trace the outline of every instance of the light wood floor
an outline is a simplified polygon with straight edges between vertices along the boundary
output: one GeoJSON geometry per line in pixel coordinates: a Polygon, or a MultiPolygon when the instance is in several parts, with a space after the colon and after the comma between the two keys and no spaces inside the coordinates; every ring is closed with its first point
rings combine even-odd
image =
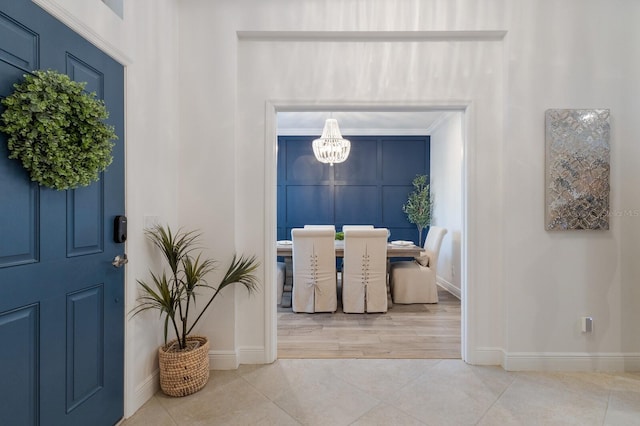
{"type": "Polygon", "coordinates": [[[434,358],[450,358],[459,359],[461,355],[461,315],[460,300],[443,289],[439,289],[439,304],[389,305],[388,313],[381,314],[346,314],[342,312],[340,300],[338,312],[309,314],[292,312],[291,308],[278,307],[278,358],[402,358],[407,359],[434,358]]]}

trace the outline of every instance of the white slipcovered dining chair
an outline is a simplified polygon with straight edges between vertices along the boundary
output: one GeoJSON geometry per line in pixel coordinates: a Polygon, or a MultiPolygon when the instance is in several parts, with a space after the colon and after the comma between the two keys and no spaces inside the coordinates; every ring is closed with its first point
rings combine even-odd
{"type": "Polygon", "coordinates": [[[342,230],[344,232],[348,230],[359,229],[374,229],[374,226],[372,225],[343,225],[342,230]]]}
{"type": "Polygon", "coordinates": [[[393,303],[403,304],[422,303],[438,303],[438,294],[436,281],[438,258],[442,241],[447,231],[444,227],[430,226],[424,245],[424,250],[421,256],[411,261],[403,261],[391,263],[389,276],[392,299],[393,303]]]}
{"type": "Polygon", "coordinates": [[[337,308],[337,282],[336,278],[335,233],[332,229],[292,229],[291,233],[293,242],[292,253],[293,274],[292,307],[293,312],[335,312],[337,308]]]}
{"type": "Polygon", "coordinates": [[[304,229],[330,229],[334,231],[335,233],[335,225],[331,225],[304,225],[304,229]]]}
{"type": "Polygon", "coordinates": [[[344,261],[342,277],[342,297],[343,311],[346,313],[387,312],[387,276],[386,271],[387,231],[386,227],[377,229],[353,229],[344,231],[344,261]]]}

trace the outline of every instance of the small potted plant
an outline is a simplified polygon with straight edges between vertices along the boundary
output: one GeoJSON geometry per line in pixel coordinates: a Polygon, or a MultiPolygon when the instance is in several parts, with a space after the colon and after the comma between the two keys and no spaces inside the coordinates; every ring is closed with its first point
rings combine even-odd
{"type": "Polygon", "coordinates": [[[417,226],[418,232],[418,246],[422,246],[422,230],[430,224],[431,218],[431,204],[430,189],[426,175],[416,175],[413,182],[414,191],[408,195],[407,203],[402,206],[403,213],[406,213],[409,221],[417,226]]]}
{"type": "Polygon", "coordinates": [[[191,335],[192,330],[215,299],[225,287],[235,284],[243,284],[250,294],[258,289],[258,280],[254,274],[259,265],[255,257],[234,256],[223,278],[215,287],[208,284],[205,276],[216,268],[216,262],[212,259],[204,258],[198,253],[200,233],[193,231],[184,231],[172,232],[169,226],[165,227],[159,225],[146,232],[146,236],[160,251],[169,267],[169,275],[164,269],[158,274],[151,272],[151,281],[137,280],[141,288],[138,306],[133,310],[132,315],[151,309],[157,309],[164,318],[164,345],[159,348],[160,381],[161,389],[170,396],[185,396],[198,391],[207,383],[209,376],[209,340],[205,337],[191,335]],[[212,292],[203,308],[199,312],[195,310],[196,300],[202,290],[208,288],[212,292]],[[167,341],[170,327],[175,335],[175,339],[167,341]]]}

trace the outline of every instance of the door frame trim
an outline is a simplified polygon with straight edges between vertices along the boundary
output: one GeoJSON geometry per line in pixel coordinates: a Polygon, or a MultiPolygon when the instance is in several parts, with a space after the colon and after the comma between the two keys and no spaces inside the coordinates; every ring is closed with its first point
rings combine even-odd
{"type": "MultiPolygon", "coordinates": [[[[276,259],[277,199],[277,112],[306,112],[335,110],[361,112],[388,112],[453,111],[463,113],[462,193],[461,281],[461,359],[467,363],[474,358],[469,351],[473,346],[471,342],[477,331],[473,322],[469,321],[473,311],[473,295],[469,295],[468,278],[471,274],[468,272],[475,269],[475,265],[469,261],[469,248],[474,246],[469,237],[475,235],[469,215],[470,201],[469,194],[475,193],[474,183],[475,165],[471,159],[475,158],[472,137],[475,133],[472,118],[475,113],[472,100],[427,100],[415,102],[400,101],[380,102],[342,101],[326,102],[290,100],[266,100],[265,113],[265,146],[264,213],[265,217],[264,240],[265,259],[276,259]]],[[[265,363],[273,363],[277,358],[277,334],[276,279],[277,269],[274,262],[264,262],[266,281],[271,284],[265,293],[264,306],[265,363]]]]}

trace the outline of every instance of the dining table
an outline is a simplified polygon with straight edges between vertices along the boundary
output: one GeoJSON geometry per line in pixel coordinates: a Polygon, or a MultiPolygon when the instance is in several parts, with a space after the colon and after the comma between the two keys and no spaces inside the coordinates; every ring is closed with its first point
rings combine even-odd
{"type": "MultiPolygon", "coordinates": [[[[422,247],[416,246],[413,242],[409,241],[398,240],[387,243],[387,258],[400,257],[417,257],[424,250],[422,247]]],[[[292,257],[293,249],[292,241],[288,240],[277,241],[277,256],[284,257],[292,257]]],[[[335,240],[335,249],[336,257],[340,258],[344,257],[344,240],[335,240]]]]}
{"type": "MultiPolygon", "coordinates": [[[[418,257],[424,249],[416,245],[412,241],[396,240],[387,243],[387,258],[405,258],[418,257]]],[[[290,290],[293,285],[293,271],[292,266],[293,244],[291,240],[279,240],[276,245],[277,249],[277,257],[284,257],[285,267],[285,292],[290,290]]],[[[335,240],[335,250],[336,258],[344,258],[344,240],[335,240]]],[[[286,300],[283,298],[281,307],[290,307],[291,302],[290,298],[286,300]]]]}

